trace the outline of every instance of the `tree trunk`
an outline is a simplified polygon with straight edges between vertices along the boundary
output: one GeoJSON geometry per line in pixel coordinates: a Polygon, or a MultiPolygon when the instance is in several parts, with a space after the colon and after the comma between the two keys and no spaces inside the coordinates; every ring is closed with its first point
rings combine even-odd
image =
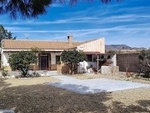
{"type": "Polygon", "coordinates": [[[77,66],[77,65],[78,64],[74,63],[73,71],[75,75],[76,74],[77,66]]]}
{"type": "Polygon", "coordinates": [[[72,67],[73,66],[72,63],[68,63],[70,64],[67,64],[69,68],[69,74],[73,75],[72,74],[73,72],[71,71],[73,70],[72,67]]]}
{"type": "Polygon", "coordinates": [[[71,62],[71,76],[73,73],[73,64],[71,62]]]}
{"type": "Polygon", "coordinates": [[[23,77],[26,77],[28,73],[28,68],[21,68],[21,70],[23,77]]]}

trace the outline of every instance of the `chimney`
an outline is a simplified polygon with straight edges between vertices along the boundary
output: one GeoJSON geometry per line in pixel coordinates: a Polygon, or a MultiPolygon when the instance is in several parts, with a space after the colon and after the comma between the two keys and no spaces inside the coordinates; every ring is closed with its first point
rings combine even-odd
{"type": "Polygon", "coordinates": [[[68,43],[71,44],[72,44],[73,36],[68,36],[68,43]]]}

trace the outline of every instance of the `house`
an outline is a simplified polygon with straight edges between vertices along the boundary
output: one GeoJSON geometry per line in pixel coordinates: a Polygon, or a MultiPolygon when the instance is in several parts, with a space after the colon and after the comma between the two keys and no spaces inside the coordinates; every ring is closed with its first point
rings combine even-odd
{"type": "Polygon", "coordinates": [[[22,51],[30,51],[32,47],[33,48],[38,48],[41,50],[38,54],[37,52],[38,60],[37,64],[34,64],[34,69],[37,70],[56,70],[57,68],[57,62],[60,61],[60,55],[62,51],[70,49],[75,49],[79,51],[82,51],[87,54],[88,59],[91,61],[92,61],[94,57],[93,55],[101,53],[105,53],[105,42],[104,38],[101,38],[89,41],[81,42],[73,42],[73,36],[69,36],[67,37],[68,41],[67,42],[55,41],[40,41],[22,40],[16,40],[6,39],[2,40],[1,45],[2,43],[1,54],[1,67],[4,67],[8,69],[9,70],[11,70],[9,63],[8,64],[9,55],[15,52],[22,51]]]}

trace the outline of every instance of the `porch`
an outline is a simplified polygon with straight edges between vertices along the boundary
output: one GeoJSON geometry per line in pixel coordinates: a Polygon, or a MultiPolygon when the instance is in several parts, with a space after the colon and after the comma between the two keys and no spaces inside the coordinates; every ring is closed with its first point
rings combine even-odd
{"type": "Polygon", "coordinates": [[[37,70],[43,70],[43,71],[45,70],[49,71],[53,71],[57,70],[57,62],[60,62],[60,52],[39,52],[41,53],[37,53],[37,58],[38,56],[37,60],[37,63],[33,64],[31,64],[29,69],[32,70],[36,71],[37,70]]]}

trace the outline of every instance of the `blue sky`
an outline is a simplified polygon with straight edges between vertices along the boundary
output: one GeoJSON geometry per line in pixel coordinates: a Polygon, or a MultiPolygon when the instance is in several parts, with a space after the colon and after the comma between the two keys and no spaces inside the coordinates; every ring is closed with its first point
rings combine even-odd
{"type": "Polygon", "coordinates": [[[13,33],[13,36],[17,36],[17,39],[24,39],[28,38],[30,40],[49,40],[62,41],[66,41],[68,35],[72,35],[74,41],[84,41],[104,37],[106,41],[106,44],[126,44],[132,47],[146,47],[146,48],[150,47],[150,0],[125,0],[120,3],[114,2],[110,4],[103,4],[97,0],[94,2],[79,2],[78,4],[74,5],[56,3],[51,6],[48,10],[48,14],[41,15],[35,19],[28,19],[24,20],[22,19],[12,20],[6,15],[0,15],[0,22],[5,28],[13,33]]]}

